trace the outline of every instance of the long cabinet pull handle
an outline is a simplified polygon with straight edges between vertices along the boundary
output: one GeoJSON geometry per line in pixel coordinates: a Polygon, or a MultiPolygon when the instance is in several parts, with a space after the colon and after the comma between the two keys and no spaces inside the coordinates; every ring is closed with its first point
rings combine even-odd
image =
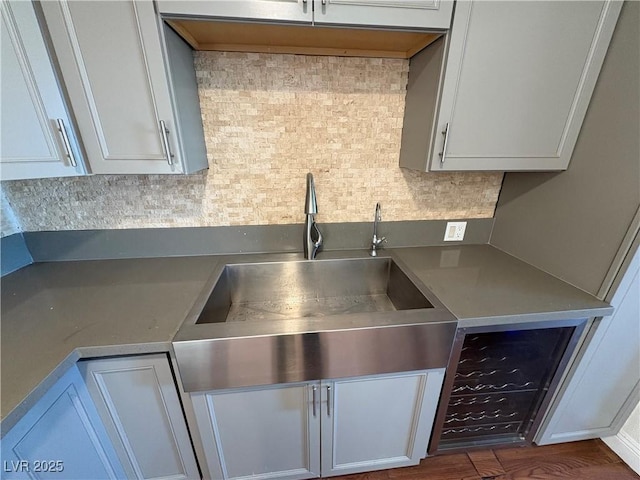
{"type": "Polygon", "coordinates": [[[63,119],[59,118],[56,120],[58,131],[60,132],[63,142],[66,153],[67,159],[68,157],[70,163],[73,167],[77,167],[77,163],[72,149],[63,119]]]}
{"type": "Polygon", "coordinates": [[[331,386],[329,385],[328,384],[326,388],[327,390],[327,416],[331,416],[331,386]]]}
{"type": "Polygon", "coordinates": [[[313,417],[316,417],[317,413],[316,411],[317,397],[317,387],[318,386],[314,385],[312,387],[312,407],[313,417]]]}
{"type": "Polygon", "coordinates": [[[443,149],[441,153],[439,153],[440,157],[440,161],[441,165],[444,164],[446,157],[447,146],[449,133],[449,123],[447,123],[444,130],[441,132],[444,136],[444,138],[443,149]]]}
{"type": "Polygon", "coordinates": [[[165,121],[160,120],[159,125],[160,123],[160,127],[162,138],[163,148],[165,155],[165,157],[169,165],[173,165],[172,159],[174,155],[171,152],[168,134],[169,134],[169,130],[167,129],[165,121]]]}

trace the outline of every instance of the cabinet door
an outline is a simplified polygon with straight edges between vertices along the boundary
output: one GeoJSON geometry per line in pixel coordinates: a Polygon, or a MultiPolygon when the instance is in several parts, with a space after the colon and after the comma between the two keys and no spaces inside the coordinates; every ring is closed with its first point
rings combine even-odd
{"type": "Polygon", "coordinates": [[[478,1],[458,2],[452,28],[438,119],[434,127],[428,166],[431,171],[464,170],[559,170],[567,168],[601,66],[623,2],[608,1],[544,1],[478,1]]]}
{"type": "Polygon", "coordinates": [[[2,440],[2,457],[10,463],[3,464],[3,478],[24,478],[23,474],[28,473],[29,478],[77,480],[122,479],[125,475],[80,375],[77,369],[74,365],[5,436],[2,440]]]}
{"type": "Polygon", "coordinates": [[[433,370],[365,378],[356,378],[323,383],[322,436],[322,477],[413,465],[417,465],[425,456],[444,376],[444,369],[433,370]]]}
{"type": "Polygon", "coordinates": [[[169,16],[178,15],[257,20],[283,21],[301,23],[311,23],[313,12],[312,4],[314,0],[218,0],[211,2],[206,2],[198,0],[157,0],[159,13],[169,16]]]}
{"type": "Polygon", "coordinates": [[[180,173],[184,171],[178,148],[172,105],[154,6],[151,0],[95,1],[74,1],[60,0],[41,3],[88,156],[89,162],[93,173],[180,173]]]}
{"type": "Polygon", "coordinates": [[[446,29],[450,27],[453,5],[453,0],[399,0],[391,2],[387,0],[314,0],[314,24],[337,24],[380,26],[433,29],[446,29]]]}
{"type": "Polygon", "coordinates": [[[640,347],[638,343],[640,336],[640,304],[638,300],[640,289],[640,251],[637,251],[610,303],[616,308],[612,316],[602,319],[565,384],[542,428],[536,442],[541,445],[603,437],[616,434],[622,423],[625,403],[636,405],[638,401],[638,365],[640,365],[640,347]]]}
{"type": "Polygon", "coordinates": [[[293,384],[200,393],[190,393],[204,449],[210,478],[214,480],[244,478],[260,479],[273,478],[294,480],[319,477],[320,471],[320,422],[319,406],[314,400],[319,392],[319,384],[293,384]]]}
{"type": "Polygon", "coordinates": [[[4,1],[0,2],[0,49],[0,82],[1,86],[0,115],[3,120],[0,125],[0,178],[5,180],[82,175],[84,171],[81,157],[72,127],[32,4],[28,1],[4,1]],[[64,138],[60,129],[64,127],[64,138]]]}
{"type": "Polygon", "coordinates": [[[199,474],[177,391],[166,355],[159,354],[133,357],[122,357],[111,359],[100,359],[80,362],[79,367],[110,435],[129,478],[144,479],[199,479],[199,474]]]}

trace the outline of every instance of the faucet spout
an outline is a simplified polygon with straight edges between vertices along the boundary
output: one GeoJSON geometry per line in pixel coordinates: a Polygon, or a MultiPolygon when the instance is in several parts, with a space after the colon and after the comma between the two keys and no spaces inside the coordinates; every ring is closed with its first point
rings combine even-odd
{"type": "Polygon", "coordinates": [[[318,214],[317,201],[314,181],[312,173],[308,173],[306,179],[306,186],[305,209],[305,215],[314,214],[318,214]]]}
{"type": "Polygon", "coordinates": [[[377,232],[378,224],[382,219],[381,216],[381,210],[380,203],[377,203],[376,205],[374,217],[373,234],[370,253],[370,256],[374,257],[377,256],[377,249],[381,248],[381,244],[386,241],[386,237],[378,238],[377,232]]]}
{"type": "Polygon", "coordinates": [[[307,177],[305,203],[305,218],[304,239],[303,243],[304,251],[304,255],[306,259],[310,260],[314,259],[323,242],[323,237],[315,221],[315,216],[318,212],[316,195],[313,175],[308,172],[307,177]]]}

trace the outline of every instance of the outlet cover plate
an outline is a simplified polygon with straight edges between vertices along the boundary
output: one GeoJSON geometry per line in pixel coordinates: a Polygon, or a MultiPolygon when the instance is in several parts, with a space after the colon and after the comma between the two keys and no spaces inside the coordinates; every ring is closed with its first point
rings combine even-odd
{"type": "Polygon", "coordinates": [[[447,224],[444,237],[444,241],[463,241],[467,223],[468,222],[447,222],[447,224]]]}

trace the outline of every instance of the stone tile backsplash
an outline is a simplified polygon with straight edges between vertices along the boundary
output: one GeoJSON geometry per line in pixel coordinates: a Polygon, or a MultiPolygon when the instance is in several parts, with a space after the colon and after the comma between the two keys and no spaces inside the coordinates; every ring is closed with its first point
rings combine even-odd
{"type": "Polygon", "coordinates": [[[86,229],[240,225],[301,223],[303,219],[305,176],[308,171],[314,172],[319,205],[318,222],[370,221],[376,201],[382,204],[384,220],[415,220],[492,217],[502,181],[502,173],[421,173],[398,168],[398,163],[408,70],[407,60],[242,53],[195,52],[194,56],[210,170],[189,176],[117,175],[2,182],[2,187],[24,231],[86,229]]]}

